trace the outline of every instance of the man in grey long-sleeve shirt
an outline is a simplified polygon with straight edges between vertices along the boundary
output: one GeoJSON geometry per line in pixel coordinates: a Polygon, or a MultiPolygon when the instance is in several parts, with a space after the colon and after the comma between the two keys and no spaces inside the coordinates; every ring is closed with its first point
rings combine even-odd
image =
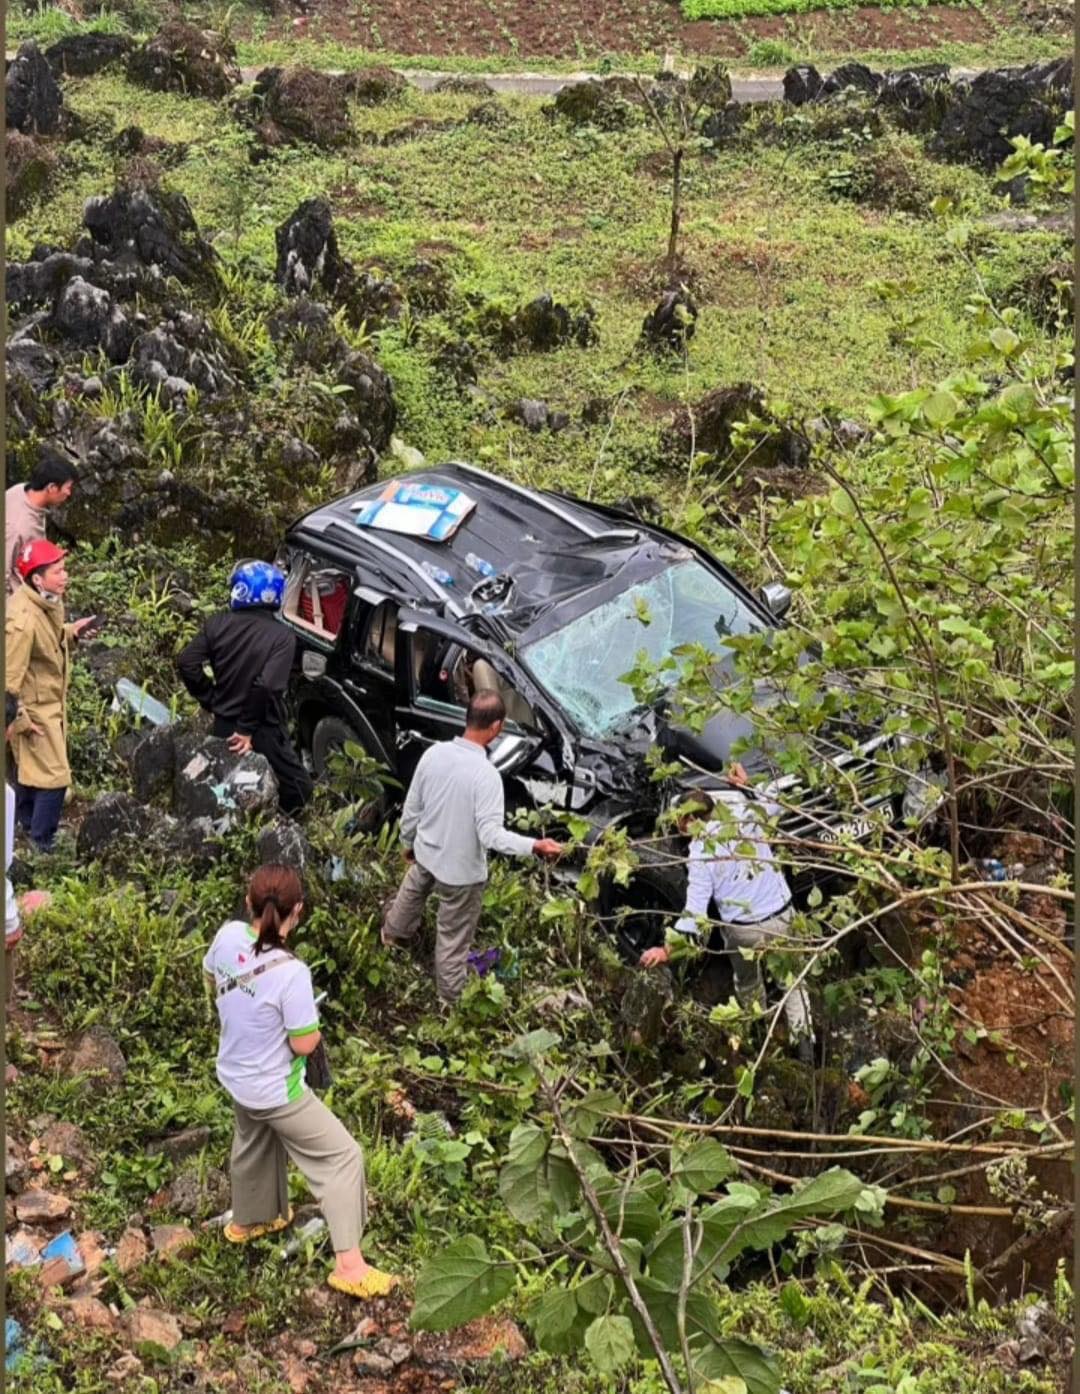
{"type": "Polygon", "coordinates": [[[386,946],[403,946],[416,936],[427,899],[433,893],[439,897],[435,959],[436,988],[442,1001],[455,1002],[464,988],[469,950],[480,915],[487,876],[486,850],[508,855],[557,857],[564,848],[552,838],[534,839],[511,832],[504,827],[504,797],[501,776],[488,760],[487,748],[502,731],[506,709],[498,692],[478,692],[469,703],[464,735],[430,747],[420,759],[408,791],[401,820],[401,834],[409,869],[386,915],[381,938],[386,946]]]}

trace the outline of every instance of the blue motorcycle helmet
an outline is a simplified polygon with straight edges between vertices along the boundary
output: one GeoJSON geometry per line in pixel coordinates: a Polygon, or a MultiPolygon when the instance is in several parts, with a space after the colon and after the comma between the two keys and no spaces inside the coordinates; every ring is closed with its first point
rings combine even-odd
{"type": "Polygon", "coordinates": [[[284,598],[285,577],[282,571],[271,563],[257,560],[239,562],[234,569],[230,578],[230,610],[239,610],[251,608],[280,609],[284,598]]]}

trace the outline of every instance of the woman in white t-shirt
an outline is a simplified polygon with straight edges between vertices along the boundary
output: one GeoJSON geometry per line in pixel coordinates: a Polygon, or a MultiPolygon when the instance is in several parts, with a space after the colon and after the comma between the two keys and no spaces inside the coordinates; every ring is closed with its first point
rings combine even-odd
{"type": "Polygon", "coordinates": [[[202,964],[216,997],[221,1029],[216,1075],[234,1103],[235,1127],[231,1161],[232,1221],[223,1230],[228,1241],[240,1244],[284,1229],[293,1219],[288,1197],[287,1158],[298,1166],[324,1212],[337,1261],[328,1281],[331,1287],[362,1299],[385,1295],[398,1280],[366,1264],[359,1247],[367,1216],[363,1153],[344,1126],[308,1088],[305,1078],[306,1060],[322,1041],[309,968],[285,947],[303,911],[303,891],[297,872],[282,865],[264,865],[252,876],[246,900],[250,923],[234,920],[221,926],[202,964]]]}

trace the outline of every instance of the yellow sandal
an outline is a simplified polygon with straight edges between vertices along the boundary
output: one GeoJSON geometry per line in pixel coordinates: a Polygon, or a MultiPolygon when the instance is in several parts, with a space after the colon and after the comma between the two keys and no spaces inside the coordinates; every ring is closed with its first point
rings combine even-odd
{"type": "Polygon", "coordinates": [[[226,1240],[234,1244],[244,1244],[268,1235],[279,1233],[293,1223],[294,1213],[291,1207],[286,1217],[279,1217],[273,1221],[244,1228],[239,1227],[232,1221],[224,1227],[223,1233],[226,1240]]]}
{"type": "Polygon", "coordinates": [[[399,1284],[399,1278],[371,1267],[363,1279],[352,1281],[340,1277],[333,1273],[327,1278],[328,1285],[335,1290],[361,1300],[386,1296],[399,1284]]]}

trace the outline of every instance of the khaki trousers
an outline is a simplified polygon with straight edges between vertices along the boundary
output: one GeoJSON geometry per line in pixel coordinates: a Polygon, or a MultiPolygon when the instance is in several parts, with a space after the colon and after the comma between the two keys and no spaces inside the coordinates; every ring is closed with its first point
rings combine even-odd
{"type": "Polygon", "coordinates": [[[232,1217],[238,1225],[264,1224],[289,1213],[287,1158],[291,1158],[304,1177],[325,1215],[335,1253],[358,1248],[367,1220],[365,1175],[362,1151],[341,1122],[313,1093],[307,1092],[298,1100],[271,1109],[249,1110],[234,1101],[235,1127],[231,1160],[232,1217]]]}
{"type": "MultiPolygon", "coordinates": [[[[769,919],[754,924],[722,923],[720,931],[730,952],[736,998],[745,1009],[756,1003],[765,1008],[765,989],[760,957],[744,958],[739,949],[759,949],[770,946],[769,940],[782,939],[789,934],[792,912],[790,908],[769,919]]],[[[809,1001],[801,983],[785,998],[784,1011],[791,1037],[814,1037],[809,1001]]]]}
{"type": "Polygon", "coordinates": [[[435,955],[435,977],[437,994],[444,1002],[453,1003],[462,994],[467,974],[467,957],[479,921],[486,882],[457,885],[443,884],[431,873],[414,861],[410,866],[395,897],[386,913],[383,929],[388,939],[403,945],[414,939],[419,930],[424,908],[429,897],[434,894],[439,898],[435,955]]]}

